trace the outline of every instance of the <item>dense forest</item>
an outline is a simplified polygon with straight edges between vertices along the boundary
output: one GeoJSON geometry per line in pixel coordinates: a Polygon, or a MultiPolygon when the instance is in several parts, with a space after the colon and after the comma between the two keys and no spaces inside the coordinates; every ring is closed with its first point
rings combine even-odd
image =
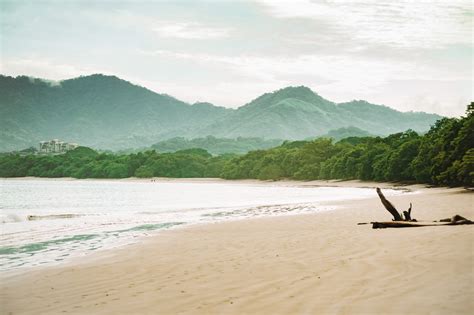
{"type": "Polygon", "coordinates": [[[385,137],[349,137],[334,143],[332,139],[320,138],[310,141],[285,142],[281,145],[272,149],[252,151],[244,155],[225,154],[214,157],[204,149],[190,149],[169,153],[157,153],[155,150],[126,155],[99,153],[83,146],[61,155],[7,154],[0,156],[0,177],[38,176],[43,177],[109,178],[144,177],[220,177],[228,179],[237,179],[252,178],[266,180],[274,180],[286,178],[301,180],[324,179],[354,179],[384,181],[404,181],[453,186],[474,186],[474,102],[468,106],[465,118],[444,118],[437,121],[426,134],[420,135],[410,130],[385,137]]]}

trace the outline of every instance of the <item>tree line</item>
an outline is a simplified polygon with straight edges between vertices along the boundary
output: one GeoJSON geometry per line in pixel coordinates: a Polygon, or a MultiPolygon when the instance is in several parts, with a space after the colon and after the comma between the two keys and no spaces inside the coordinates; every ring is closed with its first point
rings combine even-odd
{"type": "Polygon", "coordinates": [[[125,155],[105,153],[99,153],[89,148],[81,147],[61,155],[52,156],[7,154],[0,156],[0,177],[20,177],[25,176],[91,178],[162,177],[190,178],[197,177],[219,177],[227,179],[247,179],[276,180],[286,178],[300,180],[329,179],[355,179],[381,181],[401,181],[453,186],[473,186],[474,178],[474,104],[470,103],[465,116],[460,118],[444,118],[437,121],[426,134],[420,135],[410,130],[385,137],[350,137],[334,143],[332,139],[320,138],[315,140],[286,142],[276,148],[252,151],[244,155],[224,154],[215,157],[202,149],[190,149],[169,153],[160,153],[149,151],[125,155]]]}

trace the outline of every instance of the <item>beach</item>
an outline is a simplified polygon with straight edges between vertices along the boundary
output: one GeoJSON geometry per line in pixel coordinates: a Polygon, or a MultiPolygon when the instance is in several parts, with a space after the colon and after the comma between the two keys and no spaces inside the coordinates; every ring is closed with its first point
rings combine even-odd
{"type": "MultiPolygon", "coordinates": [[[[333,211],[286,216],[268,217],[195,225],[178,229],[163,231],[138,243],[100,252],[59,265],[46,267],[18,274],[2,276],[0,302],[1,314],[279,314],[470,314],[474,308],[474,226],[446,226],[373,230],[370,225],[356,225],[360,222],[391,221],[390,214],[384,209],[374,190],[373,198],[332,202],[338,208],[333,211]]],[[[396,195],[389,198],[400,211],[405,210],[413,203],[412,217],[421,220],[438,220],[458,214],[474,220],[473,193],[461,188],[427,188],[421,185],[402,187],[416,193],[396,195]]],[[[392,188],[390,184],[350,182],[281,182],[280,185],[331,185],[349,187],[373,187],[392,188]]]]}

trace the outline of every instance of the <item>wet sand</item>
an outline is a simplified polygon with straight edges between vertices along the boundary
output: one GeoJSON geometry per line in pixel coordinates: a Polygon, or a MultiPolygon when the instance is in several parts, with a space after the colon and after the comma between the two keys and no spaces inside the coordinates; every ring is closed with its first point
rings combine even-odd
{"type": "MultiPolygon", "coordinates": [[[[195,226],[163,232],[138,244],[102,252],[58,266],[47,267],[14,275],[2,275],[0,298],[0,313],[59,314],[224,314],[381,314],[470,314],[474,309],[474,226],[449,226],[372,230],[371,225],[356,225],[360,222],[391,220],[389,215],[382,206],[374,191],[374,198],[362,200],[331,203],[342,207],[337,210],[308,215],[263,218],[195,226]]],[[[436,220],[458,214],[474,220],[474,194],[463,189],[427,188],[418,185],[404,187],[416,192],[388,198],[401,210],[406,210],[411,201],[413,205],[412,216],[420,220],[436,220]]],[[[279,182],[278,185],[317,185],[369,187],[376,186],[391,187],[387,184],[351,182],[279,182]]]]}

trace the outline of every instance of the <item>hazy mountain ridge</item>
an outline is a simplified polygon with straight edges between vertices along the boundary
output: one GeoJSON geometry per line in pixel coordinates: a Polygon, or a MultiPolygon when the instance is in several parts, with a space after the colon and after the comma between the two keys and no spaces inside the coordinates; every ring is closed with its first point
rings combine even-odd
{"type": "Polygon", "coordinates": [[[370,133],[383,135],[408,129],[425,132],[441,116],[423,113],[402,113],[387,107],[359,101],[337,104],[323,98],[306,87],[289,87],[263,95],[237,109],[229,109],[208,103],[189,104],[165,94],[159,94],[116,77],[97,74],[54,83],[22,76],[16,77],[0,76],[0,125],[0,151],[21,149],[31,145],[37,146],[38,141],[56,138],[89,146],[106,149],[117,149],[144,146],[175,137],[197,138],[211,135],[223,138],[254,137],[295,140],[322,135],[333,129],[354,126],[370,133]]]}
{"type": "Polygon", "coordinates": [[[376,105],[363,101],[355,101],[337,104],[321,97],[306,87],[288,87],[272,93],[268,93],[237,109],[233,115],[226,117],[224,121],[213,124],[199,131],[202,134],[222,134],[227,137],[245,136],[268,137],[268,135],[278,138],[294,140],[323,135],[330,130],[352,126],[362,129],[372,134],[386,135],[409,129],[420,131],[428,130],[432,123],[442,117],[435,114],[409,112],[403,113],[382,105],[376,105]]]}
{"type": "Polygon", "coordinates": [[[94,75],[61,81],[60,84],[52,85],[41,80],[24,77],[0,77],[0,87],[3,92],[0,102],[0,121],[3,126],[0,141],[0,150],[16,149],[30,145],[36,145],[39,140],[57,138],[96,147],[116,148],[155,143],[159,139],[168,138],[192,128],[209,123],[227,114],[229,110],[222,107],[193,106],[164,94],[158,94],[115,77],[100,75],[94,75]]]}
{"type": "Polygon", "coordinates": [[[284,140],[276,139],[248,138],[243,138],[239,137],[234,139],[222,138],[217,138],[212,136],[208,136],[204,138],[187,139],[182,137],[177,137],[161,141],[150,147],[158,152],[166,153],[189,149],[198,148],[204,149],[214,155],[219,155],[227,153],[232,154],[244,154],[250,151],[267,149],[281,145],[284,140]]]}
{"type": "Polygon", "coordinates": [[[343,127],[338,129],[332,130],[330,130],[327,134],[320,136],[323,138],[331,138],[335,141],[338,141],[346,138],[353,137],[375,137],[376,135],[371,134],[368,132],[359,128],[351,126],[347,127],[343,127]]]}

